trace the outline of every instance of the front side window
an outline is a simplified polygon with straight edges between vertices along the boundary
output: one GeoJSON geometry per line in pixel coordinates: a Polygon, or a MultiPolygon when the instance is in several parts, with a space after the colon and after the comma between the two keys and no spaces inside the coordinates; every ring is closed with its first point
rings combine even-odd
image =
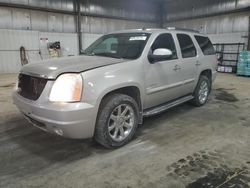
{"type": "Polygon", "coordinates": [[[163,34],[162,34],[157,37],[154,42],[152,46],[151,47],[151,53],[155,52],[153,51],[160,48],[168,49],[172,51],[172,55],[168,60],[178,59],[177,58],[177,54],[175,45],[174,40],[171,34],[167,33],[163,34]]]}
{"type": "Polygon", "coordinates": [[[84,51],[84,55],[89,55],[102,56],[114,58],[135,59],[139,58],[143,50],[148,39],[150,34],[146,33],[116,33],[118,34],[113,34],[105,35],[100,38],[97,40],[84,51]]]}
{"type": "Polygon", "coordinates": [[[195,38],[197,41],[204,55],[214,55],[215,53],[214,47],[213,46],[211,42],[208,37],[200,36],[195,36],[195,38]]]}
{"type": "Polygon", "coordinates": [[[185,58],[195,57],[197,54],[196,49],[192,40],[190,36],[186,34],[177,34],[177,36],[179,43],[181,49],[182,57],[185,58]]]}

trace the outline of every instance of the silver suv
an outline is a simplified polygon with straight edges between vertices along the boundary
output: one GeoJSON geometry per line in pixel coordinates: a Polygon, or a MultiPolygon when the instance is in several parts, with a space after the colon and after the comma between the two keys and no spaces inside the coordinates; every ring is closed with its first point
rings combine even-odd
{"type": "Polygon", "coordinates": [[[157,114],[189,100],[196,106],[201,106],[206,103],[210,92],[212,83],[215,78],[217,62],[214,49],[208,37],[197,32],[172,28],[167,29],[149,29],[129,30],[116,32],[102,36],[85,50],[83,55],[76,57],[58,58],[24,66],[21,70],[18,83],[13,95],[14,102],[26,119],[35,126],[45,131],[69,138],[80,139],[94,137],[96,141],[105,146],[111,148],[120,147],[131,140],[139,124],[143,124],[143,117],[157,114]]]}

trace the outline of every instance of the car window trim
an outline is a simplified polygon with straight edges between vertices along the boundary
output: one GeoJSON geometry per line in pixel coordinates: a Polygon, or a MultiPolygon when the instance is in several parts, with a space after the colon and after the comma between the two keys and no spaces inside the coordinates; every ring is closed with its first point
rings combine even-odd
{"type": "Polygon", "coordinates": [[[215,50],[213,45],[209,37],[207,36],[198,35],[194,35],[194,39],[195,39],[201,51],[204,56],[209,56],[217,54],[215,52],[215,50]],[[207,38],[210,42],[213,48],[213,52],[214,51],[212,54],[205,54],[200,45],[196,37],[202,37],[207,38]]]}
{"type": "Polygon", "coordinates": [[[161,33],[157,35],[150,46],[148,53],[148,55],[149,55],[151,48],[156,40],[156,39],[162,35],[166,34],[170,34],[172,38],[176,53],[176,58],[172,59],[165,60],[163,61],[158,61],[161,62],[167,61],[178,60],[179,59],[177,51],[177,48],[173,34],[174,33],[168,32],[163,32],[165,33],[161,33]]]}
{"type": "Polygon", "coordinates": [[[198,51],[196,47],[195,42],[193,40],[191,35],[186,33],[176,33],[176,38],[178,42],[180,48],[180,52],[182,57],[182,59],[194,58],[197,57],[198,53],[198,51]],[[178,35],[187,35],[191,40],[195,49],[195,56],[185,57],[183,57],[182,49],[178,38],[178,35]]]}

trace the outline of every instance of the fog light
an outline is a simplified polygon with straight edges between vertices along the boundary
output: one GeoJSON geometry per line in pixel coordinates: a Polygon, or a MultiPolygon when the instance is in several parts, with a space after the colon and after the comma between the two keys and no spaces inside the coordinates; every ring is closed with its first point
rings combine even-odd
{"type": "Polygon", "coordinates": [[[63,131],[61,129],[55,128],[54,127],[54,131],[57,135],[62,136],[63,135],[63,131]]]}

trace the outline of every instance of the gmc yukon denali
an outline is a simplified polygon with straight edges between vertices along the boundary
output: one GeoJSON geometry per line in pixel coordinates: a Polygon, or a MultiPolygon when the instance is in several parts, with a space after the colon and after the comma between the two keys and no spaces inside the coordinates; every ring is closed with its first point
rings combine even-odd
{"type": "Polygon", "coordinates": [[[60,58],[27,65],[22,68],[20,72],[17,85],[13,94],[14,103],[27,120],[35,126],[45,131],[69,138],[80,139],[93,137],[98,142],[107,148],[117,148],[129,142],[133,137],[139,124],[143,124],[143,117],[155,115],[179,104],[190,101],[197,106],[202,106],[207,102],[211,87],[216,75],[217,62],[213,46],[208,37],[198,32],[182,29],[169,28],[167,29],[141,29],[116,32],[102,36],[87,48],[82,55],[75,57],[60,58]]]}

